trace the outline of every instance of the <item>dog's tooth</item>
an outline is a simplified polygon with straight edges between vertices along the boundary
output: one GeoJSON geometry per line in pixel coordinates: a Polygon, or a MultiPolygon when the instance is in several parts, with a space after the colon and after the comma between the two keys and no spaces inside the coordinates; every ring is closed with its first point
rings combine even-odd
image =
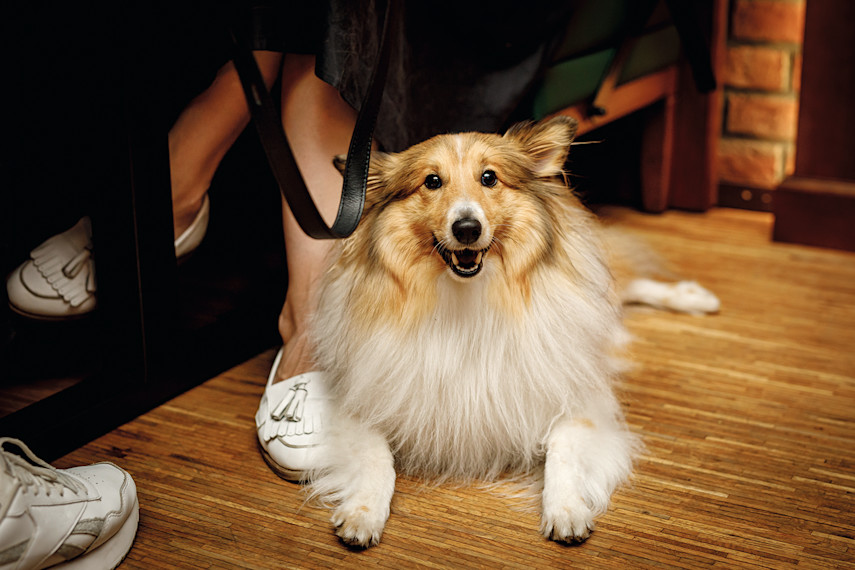
{"type": "Polygon", "coordinates": [[[453,252],[451,252],[451,258],[453,265],[457,266],[459,265],[459,261],[455,253],[453,252]]]}
{"type": "Polygon", "coordinates": [[[476,257],[475,264],[475,265],[479,265],[482,261],[483,255],[483,251],[479,251],[476,257]]]}

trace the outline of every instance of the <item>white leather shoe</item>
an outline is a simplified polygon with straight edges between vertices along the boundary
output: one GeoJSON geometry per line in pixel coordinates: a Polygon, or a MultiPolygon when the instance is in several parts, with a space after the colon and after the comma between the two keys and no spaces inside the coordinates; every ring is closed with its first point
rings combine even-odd
{"type": "Polygon", "coordinates": [[[206,233],[209,221],[210,205],[208,196],[206,193],[201,207],[190,226],[186,229],[175,240],[174,244],[176,257],[180,260],[194,251],[202,241],[206,233]]]}
{"type": "Polygon", "coordinates": [[[139,509],[135,483],[128,473],[111,463],[102,463],[63,470],[56,469],[39,459],[20,441],[10,438],[0,438],[0,564],[4,568],[35,570],[50,567],[79,570],[109,570],[115,568],[124,558],[133,544],[138,525],[139,509]]]}
{"type": "Polygon", "coordinates": [[[16,268],[8,278],[6,284],[10,308],[20,314],[38,319],[64,319],[82,316],[92,311],[96,305],[95,293],[96,289],[94,261],[92,255],[91,225],[88,217],[84,217],[68,230],[49,238],[30,253],[31,259],[16,268]]]}
{"type": "Polygon", "coordinates": [[[329,396],[324,372],[311,372],[299,375],[277,383],[273,383],[284,350],[280,349],[271,368],[266,387],[256,414],[256,422],[259,446],[263,457],[272,470],[284,479],[297,482],[305,479],[306,473],[317,465],[316,454],[324,433],[324,424],[329,415],[329,396]]]}
{"type": "MultiPolygon", "coordinates": [[[[61,320],[83,316],[91,312],[96,306],[96,286],[90,218],[84,217],[69,230],[51,237],[31,252],[30,259],[14,270],[7,280],[7,291],[10,308],[21,315],[42,320],[61,320]]],[[[202,206],[191,224],[175,241],[176,257],[181,260],[197,248],[205,236],[209,220],[210,206],[207,194],[203,200],[202,206]]]]}

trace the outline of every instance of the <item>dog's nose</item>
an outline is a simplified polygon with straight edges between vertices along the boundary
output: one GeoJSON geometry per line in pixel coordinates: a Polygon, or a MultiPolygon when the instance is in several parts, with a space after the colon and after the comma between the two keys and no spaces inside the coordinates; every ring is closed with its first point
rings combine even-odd
{"type": "Polygon", "coordinates": [[[482,229],[481,223],[477,220],[472,218],[465,218],[455,221],[452,225],[452,232],[455,238],[461,243],[467,245],[476,242],[480,237],[482,229]]]}

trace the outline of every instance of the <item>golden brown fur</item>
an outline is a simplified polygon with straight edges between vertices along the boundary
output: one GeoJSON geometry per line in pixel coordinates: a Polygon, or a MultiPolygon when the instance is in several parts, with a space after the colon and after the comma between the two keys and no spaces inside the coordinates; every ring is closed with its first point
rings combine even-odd
{"type": "Polygon", "coordinates": [[[618,296],[597,222],[567,186],[563,168],[575,131],[575,121],[560,117],[542,122],[518,124],[503,135],[471,133],[438,136],[397,154],[375,153],[371,166],[364,218],[355,234],[339,244],[322,282],[313,331],[317,362],[326,375],[332,395],[329,424],[311,483],[312,492],[333,506],[333,523],[344,542],[365,546],[377,544],[387,518],[397,470],[437,480],[493,480],[504,473],[527,474],[543,466],[541,534],[559,541],[585,540],[615,488],[629,477],[637,438],[627,430],[613,387],[624,366],[619,356],[628,336],[621,322],[621,302],[640,302],[688,312],[717,311],[718,300],[695,283],[671,285],[637,278],[618,296]]]}
{"type": "Polygon", "coordinates": [[[535,137],[518,125],[504,136],[478,133],[466,133],[452,137],[435,137],[396,155],[380,154],[373,159],[363,221],[354,236],[345,242],[333,272],[344,266],[358,268],[354,297],[360,304],[354,308],[354,317],[374,327],[378,320],[389,323],[414,325],[434,308],[438,278],[447,271],[446,263],[435,252],[434,238],[445,242],[450,237],[434,230],[443,226],[452,201],[467,193],[486,193],[479,185],[478,174],[488,169],[501,173],[498,183],[481,203],[486,217],[495,228],[489,256],[501,264],[502,278],[490,282],[490,296],[497,307],[519,314],[531,297],[531,277],[539,266],[554,265],[567,274],[579,273],[572,259],[573,252],[561,248],[568,240],[559,234],[566,232],[586,234],[595,230],[592,216],[563,182],[561,166],[575,129],[554,127],[535,137]],[[436,172],[444,181],[455,181],[453,191],[431,191],[424,187],[425,176],[436,172]],[[462,157],[458,153],[459,148],[466,149],[462,157]]]}
{"type": "Polygon", "coordinates": [[[364,218],[353,236],[341,243],[322,283],[314,330],[318,363],[328,376],[333,396],[329,431],[312,484],[312,491],[334,506],[333,521],[344,541],[365,546],[377,543],[388,515],[396,469],[436,479],[493,479],[504,472],[525,473],[544,463],[542,534],[557,540],[573,541],[587,538],[596,515],[606,509],[613,489],[628,477],[636,439],[626,428],[612,386],[623,366],[617,355],[626,340],[619,301],[600,241],[598,224],[565,184],[563,167],[576,128],[572,119],[558,118],[538,124],[520,124],[503,135],[468,133],[436,137],[396,155],[377,153],[372,161],[364,218]]]}

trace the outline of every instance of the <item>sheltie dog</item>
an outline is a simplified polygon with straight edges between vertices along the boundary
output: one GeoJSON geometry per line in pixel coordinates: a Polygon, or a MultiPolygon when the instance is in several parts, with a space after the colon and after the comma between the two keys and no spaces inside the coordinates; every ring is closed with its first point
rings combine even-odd
{"type": "Polygon", "coordinates": [[[313,331],[318,366],[327,373],[333,402],[319,468],[311,477],[311,491],[333,508],[332,520],[342,541],[363,547],[377,544],[388,518],[397,471],[434,480],[489,480],[543,469],[541,534],[556,541],[577,542],[589,537],[596,516],[607,509],[612,492],[629,477],[639,439],[627,428],[613,386],[624,367],[620,352],[629,337],[622,324],[621,298],[603,248],[597,221],[566,185],[564,166],[577,125],[572,119],[560,117],[538,123],[517,124],[503,135],[471,133],[438,136],[397,154],[373,153],[363,220],[353,236],[341,242],[321,284],[313,331]]]}

